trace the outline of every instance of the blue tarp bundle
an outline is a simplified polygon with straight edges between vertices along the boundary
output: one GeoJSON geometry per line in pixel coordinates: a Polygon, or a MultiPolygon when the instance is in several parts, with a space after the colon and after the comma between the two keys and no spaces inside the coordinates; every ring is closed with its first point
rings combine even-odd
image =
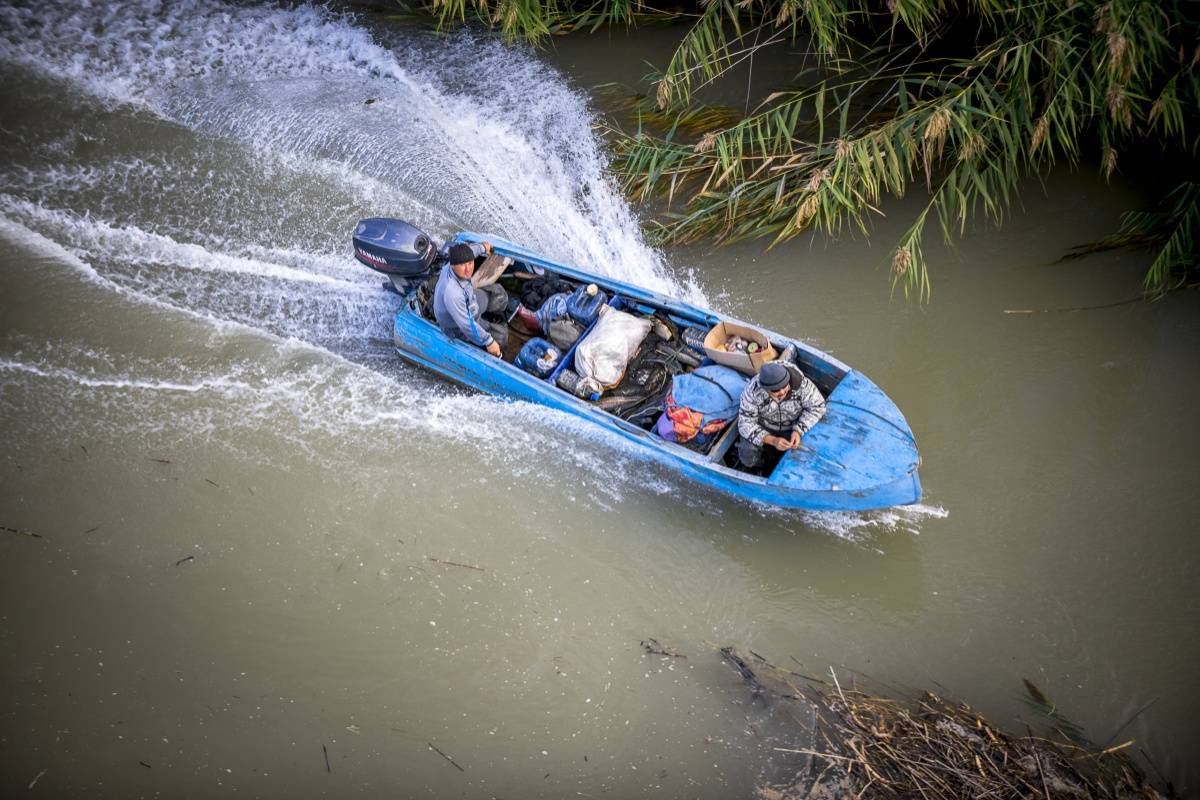
{"type": "Polygon", "coordinates": [[[671,390],[664,401],[664,411],[656,427],[657,433],[666,440],[701,447],[705,446],[737,416],[740,397],[749,379],[735,370],[721,365],[708,365],[673,378],[671,390]]]}

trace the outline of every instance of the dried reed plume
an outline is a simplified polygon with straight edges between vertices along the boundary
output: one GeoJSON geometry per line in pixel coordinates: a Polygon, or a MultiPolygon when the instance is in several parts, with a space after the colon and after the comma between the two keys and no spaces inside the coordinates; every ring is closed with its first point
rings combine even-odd
{"type": "Polygon", "coordinates": [[[693,149],[697,153],[705,153],[713,148],[721,131],[710,131],[703,134],[699,141],[695,144],[693,149]]]}
{"type": "Polygon", "coordinates": [[[800,205],[797,211],[796,218],[796,225],[798,228],[804,226],[815,216],[820,204],[819,198],[817,194],[809,194],[800,205]]]}
{"type": "Polygon", "coordinates": [[[1116,168],[1117,162],[1117,151],[1111,147],[1105,147],[1103,152],[1101,169],[1106,178],[1111,177],[1116,168]]]}

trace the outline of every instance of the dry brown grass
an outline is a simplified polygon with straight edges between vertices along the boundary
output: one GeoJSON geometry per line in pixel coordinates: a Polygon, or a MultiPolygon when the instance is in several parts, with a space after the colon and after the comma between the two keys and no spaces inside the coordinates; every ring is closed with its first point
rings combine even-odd
{"type": "MultiPolygon", "coordinates": [[[[830,684],[783,670],[758,658],[742,658],[732,647],[721,651],[761,694],[773,697],[775,702],[807,705],[813,711],[814,730],[802,732],[809,746],[777,747],[778,751],[802,756],[801,765],[790,780],[760,785],[758,795],[766,800],[812,800],[822,798],[958,800],[962,798],[1007,798],[1097,800],[1165,800],[1174,794],[1154,787],[1129,756],[1135,742],[1130,740],[1105,749],[1079,743],[1076,730],[1052,713],[1043,719],[1050,732],[1038,736],[1028,727],[1023,735],[1006,733],[965,703],[950,701],[928,691],[911,698],[890,698],[841,684],[835,674],[830,684]]],[[[1037,705],[1046,698],[1031,685],[1027,686],[1037,705]]]]}

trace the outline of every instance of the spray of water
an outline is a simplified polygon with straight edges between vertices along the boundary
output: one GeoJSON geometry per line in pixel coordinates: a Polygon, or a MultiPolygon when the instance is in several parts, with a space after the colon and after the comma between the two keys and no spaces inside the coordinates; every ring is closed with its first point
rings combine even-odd
{"type": "MultiPolygon", "coordinates": [[[[238,143],[265,158],[293,157],[305,168],[333,169],[339,184],[386,188],[365,213],[401,212],[443,236],[460,227],[496,233],[559,258],[675,294],[699,294],[670,277],[658,255],[644,244],[629,210],[611,186],[586,101],[551,70],[528,55],[462,34],[445,43],[415,35],[388,48],[348,17],[320,8],[234,7],[210,0],[179,3],[148,2],[0,9],[0,59],[73,84],[106,104],[138,107],[204,135],[238,143]]],[[[344,240],[346,228],[328,232],[344,240]]],[[[276,197],[282,205],[295,197],[276,197]]]]}
{"type": "MultiPolygon", "coordinates": [[[[610,181],[586,99],[531,55],[465,34],[444,41],[413,32],[370,31],[350,16],[311,6],[284,8],[234,6],[213,0],[172,3],[132,0],[126,3],[0,6],[0,65],[56,89],[36,98],[37,114],[6,128],[13,157],[0,168],[0,207],[6,239],[17,228],[56,246],[65,261],[126,298],[199,316],[220,329],[253,330],[321,353],[329,363],[296,371],[265,363],[187,380],[144,364],[102,368],[94,376],[55,360],[62,343],[48,344],[34,357],[0,362],[0,386],[24,380],[62,382],[81,391],[153,397],[182,393],[235,401],[253,386],[256,413],[298,417],[297,449],[310,448],[314,432],[332,424],[342,433],[364,426],[432,439],[462,430],[462,419],[487,417],[493,423],[479,448],[499,452],[524,441],[532,452],[550,452],[563,434],[597,436],[546,410],[455,394],[391,363],[390,320],[396,301],[348,257],[347,235],[357,218],[374,215],[402,216],[440,238],[463,228],[501,235],[555,258],[673,295],[705,300],[695,283],[675,277],[641,237],[636,221],[610,181]]],[[[611,466],[585,448],[563,459],[610,473],[611,466]]],[[[813,519],[837,533],[854,521],[813,519]]],[[[670,481],[654,480],[659,492],[673,491],[670,481]]]]}

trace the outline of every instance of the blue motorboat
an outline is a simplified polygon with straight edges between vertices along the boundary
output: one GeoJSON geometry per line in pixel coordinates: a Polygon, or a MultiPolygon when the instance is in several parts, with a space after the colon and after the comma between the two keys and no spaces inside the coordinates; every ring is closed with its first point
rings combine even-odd
{"type": "Polygon", "coordinates": [[[394,321],[394,340],[399,356],[459,384],[488,393],[544,405],[587,420],[623,438],[636,453],[677,472],[694,483],[751,502],[798,509],[861,511],[914,503],[921,499],[918,450],[909,424],[891,399],[864,375],[827,354],[798,341],[640,287],[558,263],[497,237],[462,232],[439,249],[431,238],[401,220],[374,218],[360,221],[353,235],[354,255],[361,263],[387,276],[386,286],[403,297],[394,321]],[[544,378],[515,364],[520,346],[536,333],[522,322],[529,314],[515,295],[500,321],[509,322],[510,340],[502,359],[442,332],[432,318],[432,289],[451,243],[489,241],[502,261],[499,282],[517,296],[524,281],[549,278],[575,286],[596,284],[610,308],[655,323],[626,369],[620,385],[603,393],[579,393],[570,376],[576,350],[603,316],[592,322],[562,353],[560,363],[544,378]],[[739,464],[734,445],[739,435],[735,419],[703,446],[666,441],[655,430],[668,388],[660,372],[667,368],[667,378],[711,363],[715,353],[696,338],[722,324],[758,331],[769,346],[764,352],[795,365],[818,386],[827,401],[826,415],[803,436],[800,448],[786,451],[755,472],[739,464]]]}

